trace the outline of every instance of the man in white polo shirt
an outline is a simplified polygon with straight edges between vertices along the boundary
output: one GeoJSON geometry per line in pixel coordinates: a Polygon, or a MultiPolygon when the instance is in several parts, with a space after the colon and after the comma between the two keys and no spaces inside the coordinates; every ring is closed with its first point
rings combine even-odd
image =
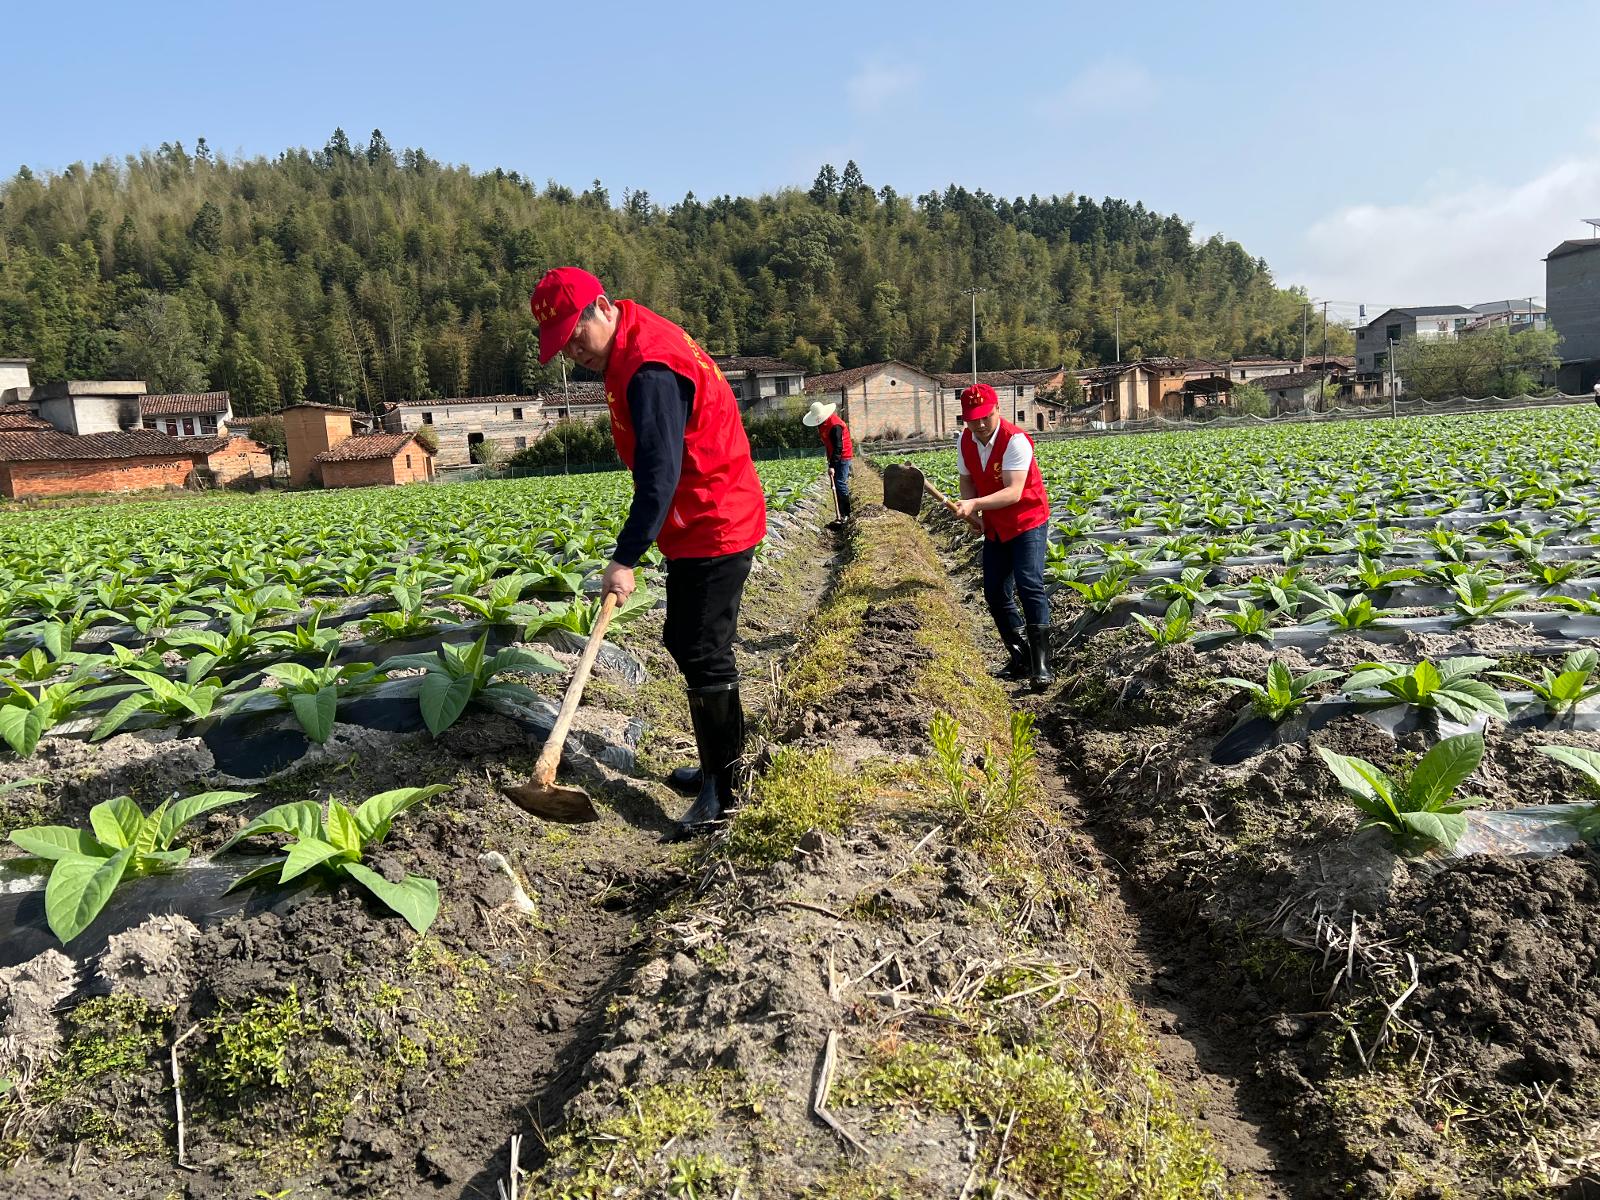
{"type": "Polygon", "coordinates": [[[998,396],[991,386],[976,383],[963,391],[960,398],[964,430],[957,441],[961,498],[956,507],[960,517],[981,516],[985,537],[982,560],[985,599],[1011,659],[1000,675],[1009,679],[1030,679],[1036,690],[1051,682],[1049,605],[1043,579],[1050,513],[1049,504],[1028,432],[998,416],[998,396]]]}

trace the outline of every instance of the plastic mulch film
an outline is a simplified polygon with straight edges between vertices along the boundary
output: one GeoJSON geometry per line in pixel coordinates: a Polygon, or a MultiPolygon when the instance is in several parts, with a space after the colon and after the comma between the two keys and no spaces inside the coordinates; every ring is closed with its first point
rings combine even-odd
{"type": "Polygon", "coordinates": [[[1503,810],[1470,810],[1466,813],[1468,830],[1444,856],[1452,858],[1482,856],[1513,857],[1547,857],[1563,853],[1582,842],[1576,821],[1594,807],[1581,804],[1558,804],[1503,810]]]}

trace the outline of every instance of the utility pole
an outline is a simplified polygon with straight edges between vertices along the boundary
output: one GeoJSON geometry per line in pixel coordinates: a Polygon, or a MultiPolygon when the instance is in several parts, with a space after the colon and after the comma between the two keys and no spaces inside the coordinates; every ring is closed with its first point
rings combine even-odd
{"type": "Polygon", "coordinates": [[[1395,350],[1395,343],[1392,338],[1387,341],[1388,349],[1388,357],[1389,391],[1391,415],[1392,420],[1397,418],[1397,378],[1394,354],[1395,350]]]}
{"type": "MultiPolygon", "coordinates": [[[[565,366],[566,358],[565,354],[560,354],[558,358],[561,365],[561,370],[563,394],[563,423],[570,422],[570,396],[565,366]]],[[[571,427],[562,429],[560,435],[563,454],[563,476],[569,475],[567,440],[571,427]]]]}
{"type": "Polygon", "coordinates": [[[1323,303],[1323,359],[1324,365],[1326,365],[1328,354],[1328,306],[1329,302],[1326,299],[1323,303]]]}
{"type": "Polygon", "coordinates": [[[1114,308],[1115,326],[1115,336],[1116,342],[1115,361],[1119,364],[1121,363],[1120,346],[1120,303],[1114,308]]]}
{"type": "MultiPolygon", "coordinates": [[[[1308,315],[1310,306],[1308,302],[1302,306],[1302,345],[1301,366],[1303,371],[1307,354],[1308,315]]],[[[1326,361],[1324,361],[1324,370],[1326,370],[1326,361]]]]}
{"type": "Polygon", "coordinates": [[[962,292],[971,298],[971,367],[972,383],[977,384],[977,344],[976,321],[976,296],[988,290],[973,286],[962,292]]]}

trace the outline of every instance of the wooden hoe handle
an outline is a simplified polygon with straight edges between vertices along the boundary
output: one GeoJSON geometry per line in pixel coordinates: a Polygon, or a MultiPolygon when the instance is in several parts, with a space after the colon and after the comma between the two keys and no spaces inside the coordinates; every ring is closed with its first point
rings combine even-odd
{"type": "MultiPolygon", "coordinates": [[[[953,513],[957,511],[956,504],[924,477],[923,485],[926,491],[937,501],[943,504],[947,509],[953,513]]],[[[980,517],[974,515],[964,518],[967,522],[980,533],[984,533],[984,527],[980,517]]]]}
{"type": "Polygon", "coordinates": [[[583,691],[604,638],[605,633],[618,603],[616,592],[607,592],[598,617],[578,662],[552,729],[535,765],[532,782],[536,787],[547,788],[553,783],[566,737],[580,703],[583,691]]]}

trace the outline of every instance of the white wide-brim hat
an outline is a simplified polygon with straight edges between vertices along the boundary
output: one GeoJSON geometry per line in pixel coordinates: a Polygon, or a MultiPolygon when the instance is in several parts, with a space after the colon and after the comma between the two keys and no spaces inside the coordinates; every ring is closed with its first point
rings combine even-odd
{"type": "Polygon", "coordinates": [[[837,406],[830,402],[814,401],[802,419],[804,425],[813,427],[818,426],[835,413],[837,406]]]}

